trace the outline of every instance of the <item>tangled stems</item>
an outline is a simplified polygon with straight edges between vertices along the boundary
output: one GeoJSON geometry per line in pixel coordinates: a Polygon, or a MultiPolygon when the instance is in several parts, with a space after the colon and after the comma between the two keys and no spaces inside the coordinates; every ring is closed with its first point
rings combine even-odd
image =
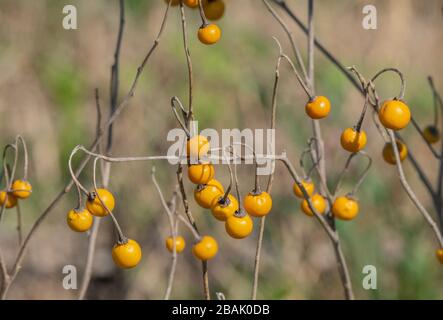
{"type": "MultiPolygon", "coordinates": [[[[5,181],[6,194],[8,195],[11,191],[12,186],[17,168],[19,152],[18,143],[21,142],[24,152],[24,175],[27,179],[28,155],[25,140],[18,134],[13,144],[6,145],[3,151],[2,161],[3,163],[3,174],[5,181]],[[13,165],[11,170],[6,160],[8,149],[12,149],[14,153],[13,165]]],[[[9,273],[0,249],[0,273],[2,280],[0,288],[0,299],[5,299],[7,293],[16,276],[18,269],[15,264],[11,273],[9,273]]],[[[23,246],[22,233],[22,222],[19,204],[17,202],[17,229],[19,245],[19,254],[23,246]]],[[[6,200],[1,207],[0,212],[0,223],[1,221],[6,208],[6,200]]]]}
{"type": "MultiPolygon", "coordinates": [[[[393,130],[389,129],[385,129],[389,138],[389,142],[390,142],[395,155],[396,165],[399,178],[402,185],[408,196],[422,215],[433,231],[438,242],[441,248],[443,245],[443,235],[439,229],[437,224],[426,209],[422,204],[415,193],[410,186],[406,179],[403,169],[398,150],[396,140],[396,135],[393,130]]],[[[373,80],[385,70],[390,71],[393,69],[391,68],[387,68],[377,73],[371,80],[372,85],[371,89],[373,92],[375,98],[375,102],[371,104],[375,112],[377,109],[378,111],[380,98],[376,90],[375,85],[373,80]]],[[[402,81],[402,89],[405,86],[403,77],[401,77],[402,81]]],[[[398,74],[402,74],[399,71],[398,74]]],[[[364,80],[362,76],[360,77],[364,80]]]]}
{"type": "MultiPolygon", "coordinates": [[[[28,153],[26,143],[23,137],[19,135],[17,135],[13,144],[7,144],[4,148],[2,158],[2,173],[4,177],[5,181],[5,192],[8,194],[12,192],[12,186],[15,177],[18,164],[19,152],[19,142],[23,148],[24,161],[23,170],[23,179],[27,181],[28,175],[28,153]],[[13,161],[12,170],[9,166],[6,160],[9,148],[13,150],[13,161]]],[[[17,208],[17,217],[18,221],[17,226],[18,230],[19,238],[21,238],[21,213],[19,208],[17,208]]],[[[1,223],[4,212],[6,208],[6,200],[0,208],[0,221],[1,223]]],[[[22,191],[19,189],[15,189],[15,191],[22,191]]],[[[24,191],[31,192],[33,191],[25,190],[24,191]]]]}
{"type": "Polygon", "coordinates": [[[231,152],[234,156],[235,159],[236,154],[235,154],[233,146],[236,145],[244,146],[246,148],[251,151],[255,169],[254,182],[254,187],[252,191],[255,194],[259,194],[261,193],[261,189],[259,184],[258,165],[257,157],[255,152],[254,148],[245,143],[241,143],[235,142],[231,148],[232,151],[231,152]]]}
{"type": "Polygon", "coordinates": [[[353,195],[355,194],[366,177],[371,167],[372,163],[372,159],[367,153],[363,151],[359,151],[358,153],[351,153],[348,158],[343,169],[339,175],[339,176],[334,192],[334,197],[337,195],[340,190],[341,184],[343,180],[344,177],[349,170],[350,165],[352,160],[358,155],[364,156],[364,157],[368,159],[368,163],[365,168],[359,176],[359,177],[357,181],[349,195],[353,195]]]}

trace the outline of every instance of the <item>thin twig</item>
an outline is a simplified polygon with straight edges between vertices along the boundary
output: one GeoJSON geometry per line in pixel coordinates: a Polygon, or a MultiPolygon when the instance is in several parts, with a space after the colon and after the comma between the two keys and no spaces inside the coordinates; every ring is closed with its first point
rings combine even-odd
{"type": "Polygon", "coordinates": [[[298,65],[301,71],[302,75],[303,83],[307,85],[308,79],[308,78],[302,57],[299,49],[295,39],[292,32],[284,21],[271,5],[270,5],[268,1],[264,0],[263,1],[263,2],[272,15],[277,21],[281,26],[287,35],[292,47],[298,65]]]}
{"type": "MultiPolygon", "coordinates": [[[[113,115],[117,107],[118,96],[119,86],[119,77],[120,55],[124,29],[125,23],[125,0],[119,0],[119,10],[120,14],[118,34],[117,38],[117,42],[114,54],[114,62],[111,68],[110,96],[110,117],[113,115]]],[[[112,148],[113,134],[113,125],[111,125],[108,130],[108,139],[106,149],[109,150],[112,148]]]]}
{"type": "MultiPolygon", "coordinates": [[[[171,207],[167,204],[161,189],[155,176],[155,167],[152,167],[151,172],[151,178],[156,189],[158,193],[163,207],[167,215],[170,227],[170,236],[172,239],[173,245],[173,249],[171,255],[171,266],[169,274],[167,287],[164,296],[164,300],[169,300],[171,293],[174,279],[176,270],[177,261],[176,240],[177,234],[174,221],[174,216],[175,208],[171,211],[171,207]]],[[[176,191],[174,193],[173,199],[171,203],[175,207],[176,191]]]]}
{"type": "Polygon", "coordinates": [[[403,169],[398,150],[394,133],[391,129],[387,129],[391,142],[392,148],[394,152],[396,161],[396,165],[400,181],[407,194],[411,200],[427,222],[433,231],[438,242],[441,248],[443,246],[443,237],[438,227],[438,226],[429,213],[419,200],[417,196],[412,189],[406,179],[403,169]]]}
{"type": "Polygon", "coordinates": [[[17,228],[18,243],[19,247],[21,246],[23,241],[22,226],[22,217],[20,205],[19,200],[16,205],[17,221],[17,225],[16,230],[17,228]]]}
{"type": "MultiPolygon", "coordinates": [[[[255,301],[257,297],[258,283],[259,273],[261,256],[261,252],[264,234],[265,225],[266,221],[266,216],[263,216],[260,220],[259,235],[258,235],[255,258],[254,261],[254,272],[252,288],[251,299],[255,301]]],[[[279,49],[279,53],[275,69],[275,73],[273,89],[271,107],[271,118],[270,129],[273,130],[275,129],[276,118],[277,102],[277,97],[278,87],[280,75],[279,70],[283,54],[281,45],[277,38],[274,38],[277,44],[279,49]]],[[[272,172],[269,176],[266,189],[267,194],[271,192],[275,168],[275,163],[273,160],[271,163],[271,168],[272,172]]]]}
{"type": "Polygon", "coordinates": [[[96,246],[96,242],[101,221],[102,220],[98,218],[94,218],[94,221],[91,232],[89,236],[88,249],[86,261],[85,270],[83,275],[82,282],[80,287],[79,300],[83,300],[86,296],[92,274],[93,265],[95,253],[96,246]]]}
{"type": "Polygon", "coordinates": [[[184,5],[182,1],[180,1],[180,5],[181,21],[182,28],[183,42],[186,59],[188,71],[188,87],[189,85],[188,92],[189,96],[187,117],[186,122],[188,122],[193,119],[193,71],[191,58],[189,48],[188,42],[188,38],[186,26],[186,18],[185,14],[184,5]]]}

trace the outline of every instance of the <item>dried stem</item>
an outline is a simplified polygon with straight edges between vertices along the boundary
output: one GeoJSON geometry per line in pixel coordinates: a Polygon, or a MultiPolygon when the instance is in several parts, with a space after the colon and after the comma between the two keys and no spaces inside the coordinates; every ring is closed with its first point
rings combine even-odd
{"type": "MultiPolygon", "coordinates": [[[[117,42],[114,54],[114,62],[111,68],[110,98],[110,117],[113,115],[117,107],[118,96],[119,88],[119,78],[120,54],[123,35],[125,23],[125,0],[119,0],[119,10],[120,14],[118,34],[117,38],[117,42]]],[[[112,147],[113,135],[113,125],[110,125],[108,131],[108,139],[106,149],[110,151],[112,147]]]]}
{"type": "MultiPolygon", "coordinates": [[[[264,234],[265,225],[266,221],[266,215],[260,219],[259,233],[257,241],[256,252],[254,262],[254,272],[251,296],[251,300],[256,300],[257,296],[258,284],[259,273],[261,257],[261,252],[264,234]]],[[[276,118],[277,102],[277,94],[279,82],[280,75],[279,70],[283,54],[281,45],[277,38],[274,38],[277,44],[279,49],[279,53],[276,64],[271,106],[271,119],[270,128],[271,130],[275,129],[276,118]]],[[[273,179],[274,175],[275,166],[275,162],[272,161],[272,172],[269,176],[266,189],[267,194],[271,192],[273,179]]]]}
{"type": "MultiPolygon", "coordinates": [[[[186,121],[188,122],[193,119],[193,71],[191,58],[189,49],[187,32],[186,25],[186,19],[185,14],[184,5],[182,1],[180,1],[180,5],[181,21],[183,38],[183,42],[187,65],[188,71],[188,79],[189,93],[188,91],[189,96],[187,117],[186,121]]],[[[202,20],[204,16],[204,12],[202,18],[202,20]]]]}
{"type": "Polygon", "coordinates": [[[176,194],[176,190],[174,193],[173,199],[171,203],[172,208],[167,204],[161,189],[155,176],[155,167],[152,167],[151,172],[151,178],[156,189],[160,197],[161,203],[167,215],[170,227],[170,236],[172,237],[173,245],[173,249],[171,255],[171,266],[168,279],[168,283],[164,297],[164,300],[169,300],[171,293],[174,279],[175,275],[177,262],[176,239],[177,235],[177,231],[175,227],[174,216],[175,208],[176,194]]]}
{"type": "Polygon", "coordinates": [[[390,138],[391,143],[395,156],[396,161],[396,165],[400,181],[407,194],[411,200],[427,222],[433,231],[438,242],[443,249],[443,237],[439,229],[437,224],[423,205],[422,205],[417,196],[412,189],[406,179],[403,169],[398,150],[396,142],[395,133],[391,130],[387,130],[390,138]]]}
{"type": "Polygon", "coordinates": [[[292,32],[284,21],[280,16],[269,3],[268,1],[264,0],[263,1],[263,2],[272,15],[277,21],[281,26],[286,34],[290,42],[298,65],[301,71],[302,75],[303,76],[299,79],[303,79],[302,81],[306,86],[308,83],[308,78],[302,57],[299,49],[292,32]]]}
{"type": "Polygon", "coordinates": [[[28,178],[28,154],[27,145],[23,137],[19,135],[16,138],[16,144],[18,149],[18,142],[21,142],[21,144],[23,148],[24,163],[23,172],[23,179],[26,181],[28,178]]]}
{"type": "Polygon", "coordinates": [[[16,230],[17,228],[18,243],[19,247],[21,246],[23,241],[22,226],[22,216],[21,211],[20,204],[18,201],[16,205],[17,221],[17,225],[16,230]]]}

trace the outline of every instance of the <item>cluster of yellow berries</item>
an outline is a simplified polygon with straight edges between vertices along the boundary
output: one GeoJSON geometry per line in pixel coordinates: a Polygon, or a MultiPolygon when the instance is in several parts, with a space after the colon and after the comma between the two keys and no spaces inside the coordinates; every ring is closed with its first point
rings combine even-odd
{"type": "Polygon", "coordinates": [[[16,206],[19,199],[27,199],[31,195],[32,191],[32,185],[26,180],[17,179],[13,183],[11,187],[11,191],[0,191],[0,207],[4,206],[7,210],[16,206]]]}
{"type": "MultiPolygon", "coordinates": [[[[359,209],[358,201],[351,195],[348,194],[343,196],[337,197],[334,202],[331,210],[334,216],[339,219],[344,220],[352,220],[358,215],[359,209]]],[[[319,214],[323,214],[326,210],[327,206],[327,202],[323,196],[318,193],[315,193],[315,186],[313,182],[309,179],[305,179],[301,181],[301,183],[305,189],[311,201],[314,208],[319,214]]],[[[310,208],[307,199],[304,199],[301,204],[301,210],[307,215],[311,217],[315,214],[313,212],[310,208]]],[[[293,187],[293,191],[296,197],[300,198],[304,198],[303,192],[297,183],[294,183],[293,187]]]]}
{"type": "MultiPolygon", "coordinates": [[[[411,114],[407,105],[401,100],[394,99],[385,101],[380,109],[378,115],[381,123],[386,129],[399,130],[404,128],[410,123],[411,114]]],[[[342,134],[340,140],[342,147],[346,150],[353,153],[358,152],[365,147],[367,140],[366,133],[362,130],[357,130],[354,128],[346,128],[342,134]]],[[[383,158],[387,163],[395,165],[396,163],[394,150],[391,143],[386,143],[383,149],[382,154],[383,158]]],[[[407,157],[408,151],[407,146],[402,141],[398,140],[396,142],[399,153],[400,159],[402,161],[407,157]]]]}
{"type": "MultiPolygon", "coordinates": [[[[253,230],[253,222],[250,216],[257,217],[262,217],[268,214],[272,207],[272,200],[270,196],[267,192],[254,191],[249,193],[244,199],[244,209],[240,208],[239,201],[231,194],[225,195],[225,191],[222,185],[218,180],[214,179],[215,173],[214,167],[210,162],[205,163],[189,164],[188,169],[188,176],[191,182],[197,185],[194,191],[194,198],[198,205],[206,209],[210,209],[212,214],[216,219],[225,223],[225,229],[228,235],[236,239],[242,239],[250,235],[253,230]]],[[[216,241],[213,237],[207,236],[203,236],[193,248],[193,253],[198,259],[206,261],[214,257],[219,249],[216,241]]],[[[187,145],[187,156],[196,159],[201,159],[209,152],[210,144],[206,137],[200,135],[196,135],[188,140],[187,145]]],[[[176,236],[176,251],[180,252],[184,250],[186,244],[182,236],[176,236]]],[[[166,246],[168,250],[172,252],[173,248],[173,239],[170,237],[166,239],[166,246]]]]}
{"type": "MultiPolygon", "coordinates": [[[[381,123],[385,128],[395,130],[400,130],[406,127],[409,123],[411,118],[411,114],[408,106],[402,101],[398,99],[392,99],[384,102],[378,113],[379,119],[381,123]]],[[[355,153],[363,150],[367,142],[367,136],[364,130],[362,130],[355,128],[346,128],[342,133],[340,139],[341,146],[348,152],[355,153]]],[[[313,119],[321,119],[327,117],[331,108],[330,100],[324,96],[316,96],[308,101],[305,107],[305,110],[308,116],[313,119]]],[[[434,143],[438,141],[440,137],[438,130],[435,126],[428,126],[423,133],[426,140],[430,143],[434,143]]],[[[391,143],[386,143],[382,151],[383,159],[390,164],[395,164],[395,155],[391,143]]],[[[401,141],[397,139],[397,146],[401,161],[407,157],[408,151],[407,146],[401,141]]]]}
{"type": "MultiPolygon", "coordinates": [[[[88,197],[86,204],[86,208],[80,209],[73,209],[68,212],[67,219],[67,224],[73,231],[80,232],[84,232],[89,230],[93,223],[93,216],[98,217],[106,217],[115,207],[115,199],[112,193],[106,189],[102,188],[97,190],[97,192],[91,192],[88,197]]],[[[142,255],[142,251],[139,244],[134,240],[125,238],[120,240],[112,249],[112,257],[116,265],[122,268],[133,268],[141,261],[142,255]]]]}
{"type": "MultiPolygon", "coordinates": [[[[205,23],[198,29],[198,39],[204,44],[211,45],[216,43],[220,40],[221,36],[221,30],[216,24],[212,23],[205,23]]],[[[220,19],[223,15],[225,10],[225,5],[223,0],[202,0],[202,6],[204,14],[206,18],[212,21],[220,19]]],[[[182,0],[185,5],[191,8],[199,8],[199,0],[182,0]]],[[[172,0],[171,5],[176,6],[180,4],[180,0],[172,0]]],[[[166,3],[169,3],[169,0],[165,0],[166,3]]]]}

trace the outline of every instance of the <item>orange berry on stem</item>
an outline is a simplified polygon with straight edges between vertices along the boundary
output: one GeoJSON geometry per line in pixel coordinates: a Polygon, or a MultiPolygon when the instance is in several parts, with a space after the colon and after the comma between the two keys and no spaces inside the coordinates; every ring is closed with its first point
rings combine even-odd
{"type": "MultiPolygon", "coordinates": [[[[383,158],[387,163],[394,165],[396,164],[396,160],[394,151],[392,146],[390,142],[389,142],[385,144],[385,145],[382,152],[383,158]]],[[[400,161],[402,161],[407,157],[408,153],[408,149],[406,145],[402,142],[396,139],[396,143],[397,147],[399,153],[400,161]]]]}
{"type": "MultiPolygon", "coordinates": [[[[310,196],[314,193],[315,187],[314,183],[310,180],[302,180],[301,183],[304,187],[306,190],[309,196],[310,196]]],[[[300,188],[297,183],[294,182],[293,187],[293,191],[297,198],[304,198],[304,196],[301,189],[300,188]]]]}
{"type": "Polygon", "coordinates": [[[7,193],[6,191],[1,191],[0,194],[0,208],[4,206],[7,209],[15,207],[17,204],[17,198],[12,195],[11,193],[7,193]]]}
{"type": "Polygon", "coordinates": [[[91,213],[86,209],[80,210],[73,209],[68,212],[67,219],[67,223],[70,228],[74,231],[79,232],[84,232],[90,229],[93,223],[93,217],[91,213]]]}
{"type": "Polygon", "coordinates": [[[200,27],[198,31],[198,37],[199,39],[203,44],[210,45],[217,43],[220,40],[221,36],[221,31],[219,27],[217,25],[213,24],[208,24],[208,25],[200,27]]]}
{"type": "MultiPolygon", "coordinates": [[[[186,242],[185,244],[185,239],[181,236],[176,236],[175,239],[175,248],[177,253],[181,253],[185,248],[186,242]]],[[[168,237],[165,242],[166,247],[172,254],[174,247],[173,249],[174,245],[173,237],[168,237]]]]}
{"type": "Polygon", "coordinates": [[[308,102],[305,107],[305,110],[309,117],[313,119],[320,119],[324,118],[329,114],[331,106],[328,98],[324,96],[317,96],[308,101],[308,102]]]}
{"type": "Polygon", "coordinates": [[[106,189],[102,188],[97,190],[97,195],[94,190],[87,199],[86,206],[87,208],[92,215],[102,217],[108,215],[108,212],[100,200],[101,199],[106,207],[111,211],[115,208],[115,199],[111,192],[106,189]]]}
{"type": "Polygon", "coordinates": [[[224,14],[225,10],[225,4],[223,0],[203,0],[203,4],[202,2],[204,12],[207,19],[212,20],[217,20],[221,18],[224,14]]]}
{"type": "Polygon", "coordinates": [[[236,212],[239,208],[238,200],[232,195],[230,193],[227,198],[223,200],[223,195],[218,197],[214,199],[211,208],[211,212],[214,217],[218,220],[221,221],[225,221],[236,212]]]}
{"type": "Polygon", "coordinates": [[[199,6],[199,0],[183,0],[183,3],[187,6],[191,8],[195,8],[199,6]]]}
{"type": "Polygon", "coordinates": [[[332,212],[336,218],[343,220],[352,220],[358,215],[359,209],[358,201],[350,196],[341,196],[337,198],[336,198],[333,204],[332,208],[332,212]]]}
{"type": "Polygon", "coordinates": [[[193,251],[194,256],[200,260],[205,261],[209,260],[213,258],[214,258],[218,251],[218,245],[216,241],[213,237],[209,236],[203,236],[197,244],[195,244],[192,251],[193,251]]]}
{"type": "Polygon", "coordinates": [[[232,237],[236,239],[242,239],[248,236],[252,233],[253,229],[253,224],[252,220],[249,215],[244,212],[240,211],[231,216],[226,220],[225,225],[226,232],[232,237]]]}
{"type": "Polygon", "coordinates": [[[352,128],[348,128],[343,131],[343,132],[340,138],[341,145],[345,150],[350,152],[355,153],[363,149],[365,146],[367,142],[367,138],[366,134],[362,129],[359,133],[356,129],[352,128]]]}
{"type": "Polygon", "coordinates": [[[438,260],[442,265],[443,263],[443,249],[439,249],[437,250],[436,251],[436,256],[438,260]]]}
{"type": "MultiPolygon", "coordinates": [[[[326,202],[322,195],[317,194],[311,195],[311,199],[313,206],[319,214],[323,214],[325,212],[326,208],[326,202]]],[[[308,202],[305,198],[301,204],[301,208],[304,213],[309,216],[313,216],[314,214],[310,208],[308,202]]]]}
{"type": "Polygon", "coordinates": [[[210,146],[210,144],[208,140],[205,136],[200,135],[196,135],[191,138],[187,141],[187,156],[193,158],[198,159],[204,156],[208,153],[210,146]]]}
{"type": "Polygon", "coordinates": [[[257,193],[253,191],[246,195],[244,199],[244,207],[248,214],[255,217],[262,217],[268,214],[272,207],[272,199],[269,193],[262,191],[264,192],[257,193]]]}
{"type": "Polygon", "coordinates": [[[195,184],[205,184],[209,182],[214,176],[215,173],[213,165],[209,163],[205,163],[207,164],[192,164],[188,166],[188,176],[191,181],[195,184]]]}
{"type": "Polygon", "coordinates": [[[224,194],[224,189],[220,182],[215,179],[213,179],[204,184],[199,184],[194,191],[194,198],[199,205],[204,208],[210,209],[214,199],[224,194]]]}
{"type": "Polygon", "coordinates": [[[432,125],[430,125],[425,128],[423,132],[423,135],[426,141],[431,144],[438,142],[440,139],[440,134],[438,128],[432,125]]]}
{"type": "Polygon", "coordinates": [[[31,195],[32,191],[32,185],[27,181],[18,179],[13,182],[12,187],[12,193],[14,197],[21,199],[25,199],[29,197],[31,195]]]}
{"type": "Polygon", "coordinates": [[[394,99],[395,100],[389,100],[385,101],[379,111],[379,119],[383,126],[389,129],[395,130],[399,130],[405,128],[409,123],[411,118],[411,114],[409,108],[403,101],[394,99]]]}
{"type": "Polygon", "coordinates": [[[142,251],[139,245],[136,241],[131,239],[127,239],[126,242],[119,243],[115,244],[112,250],[112,257],[116,265],[120,267],[126,269],[135,267],[140,261],[142,257],[142,251]]]}

